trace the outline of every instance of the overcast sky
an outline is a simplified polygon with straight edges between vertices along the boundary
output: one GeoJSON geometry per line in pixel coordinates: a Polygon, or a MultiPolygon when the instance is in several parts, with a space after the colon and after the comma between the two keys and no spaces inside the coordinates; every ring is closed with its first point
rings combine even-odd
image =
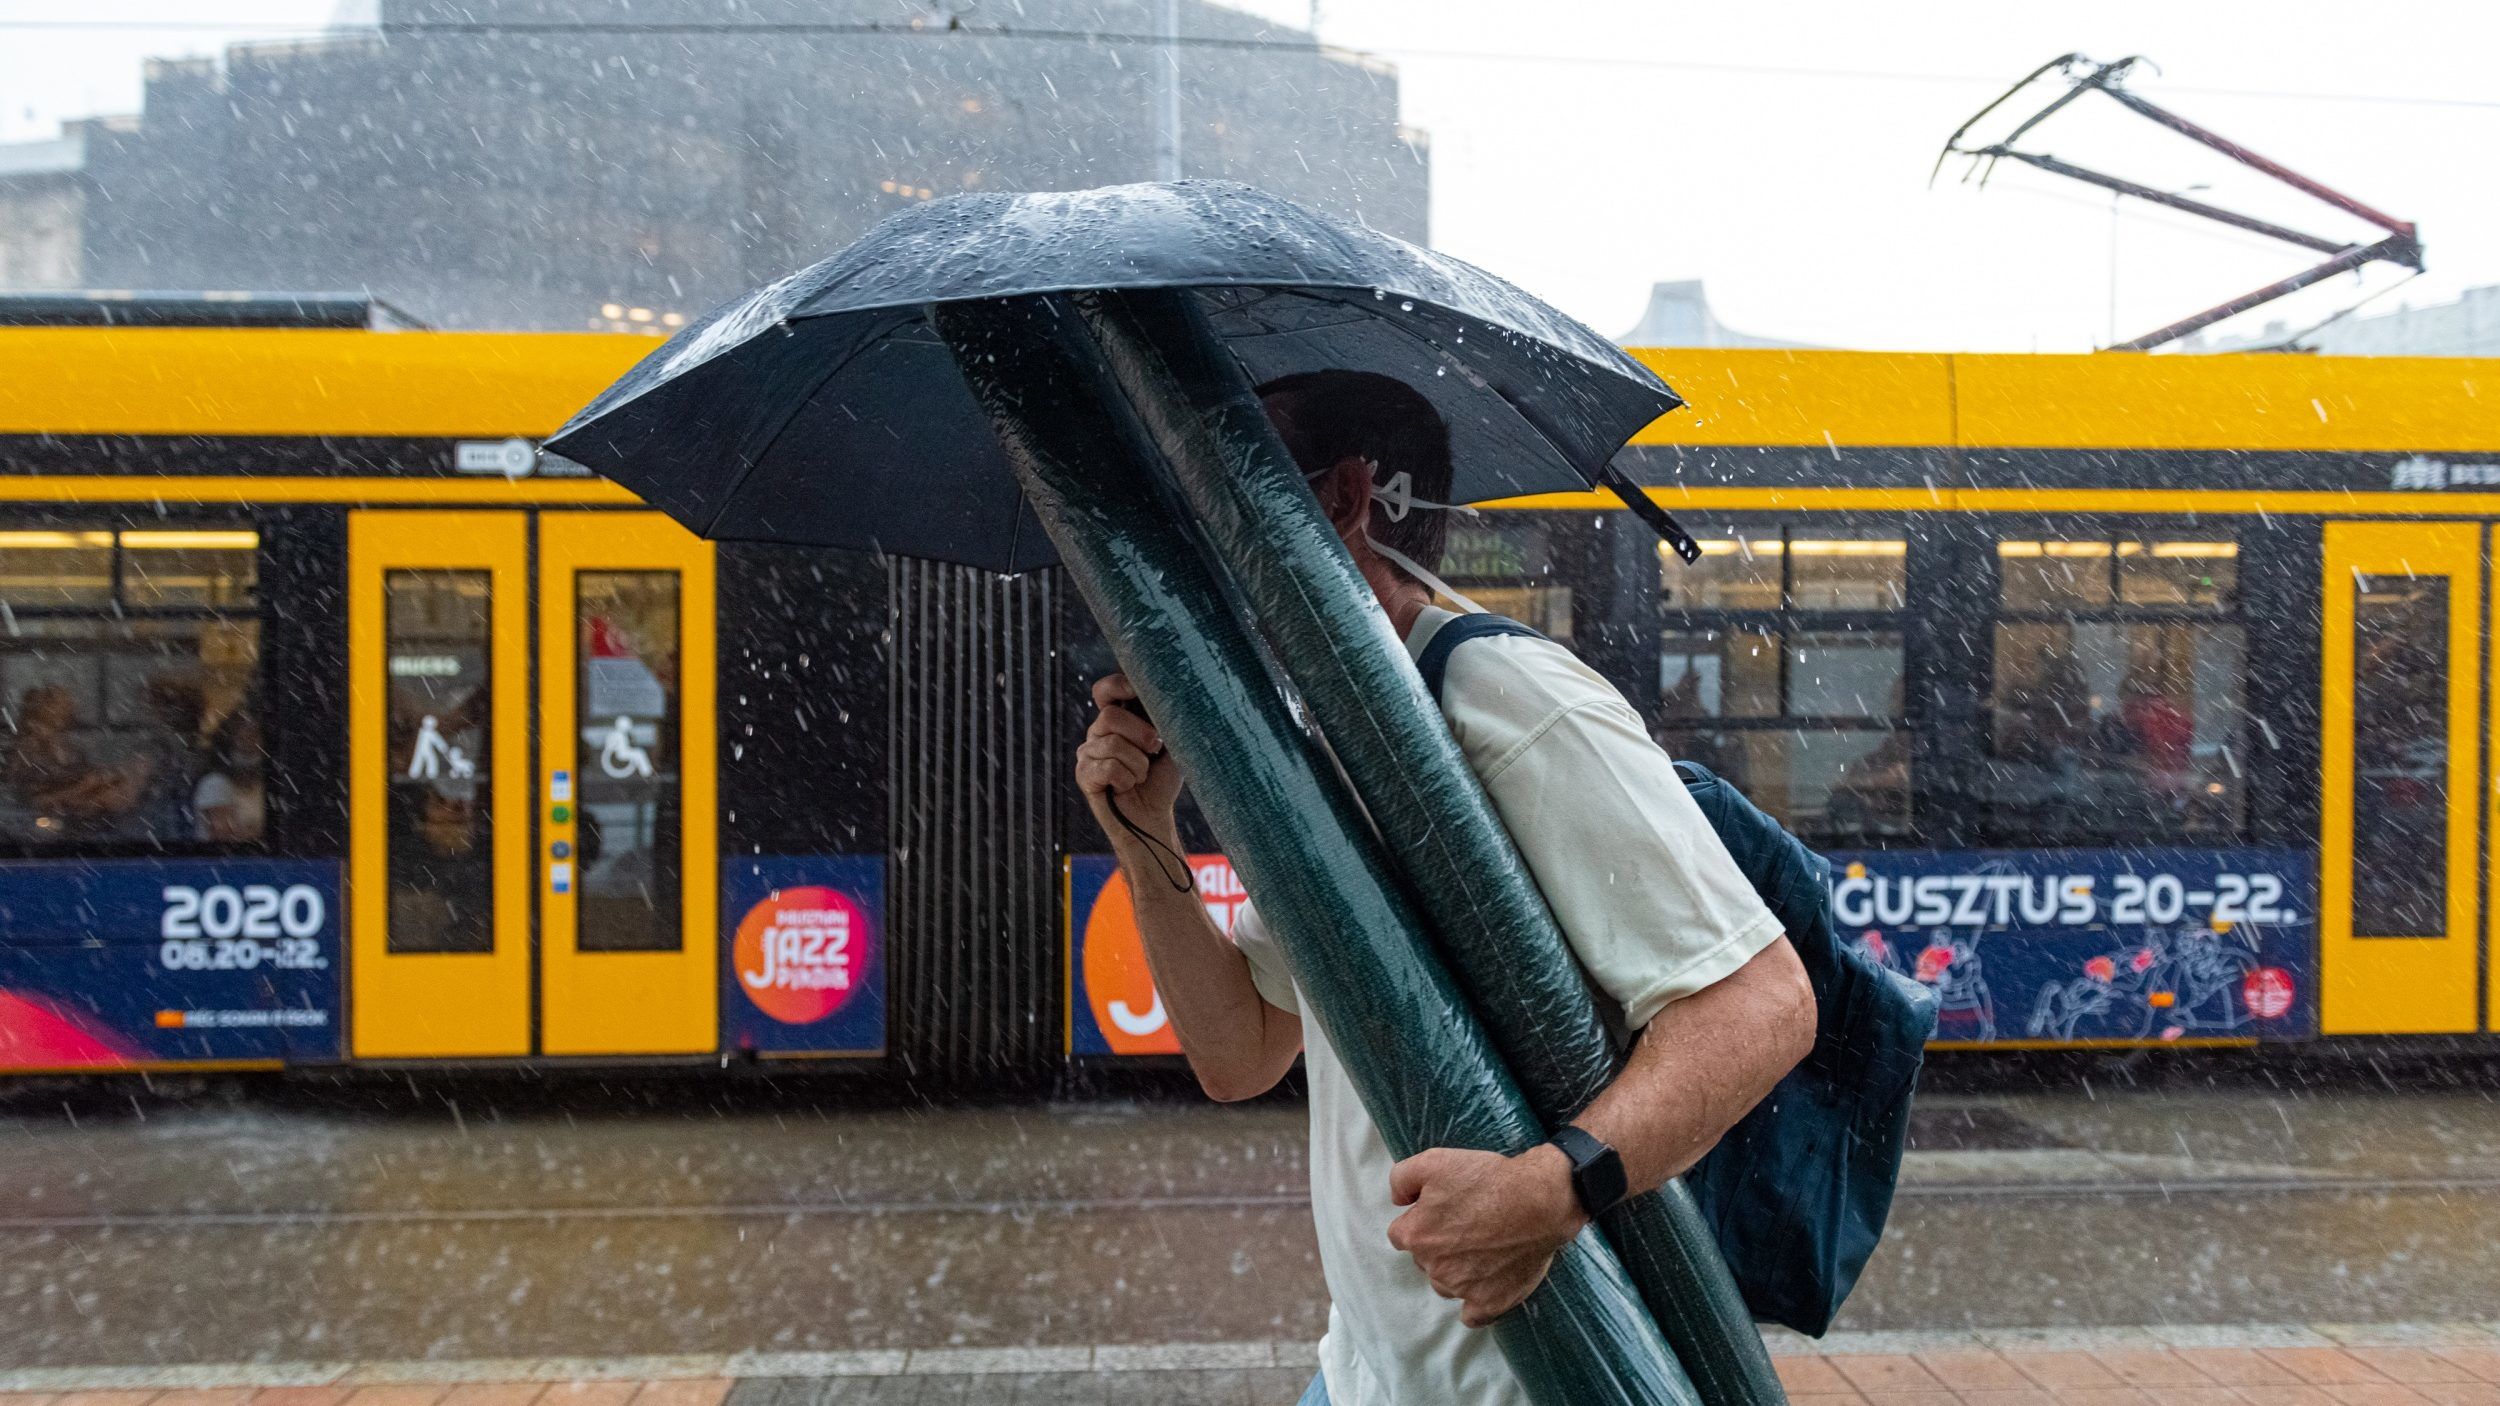
{"type": "MultiPolygon", "coordinates": [[[[1960,184],[1953,164],[1931,191],[1928,170],[1945,135],[2015,77],[2059,53],[2145,54],[2162,65],[2137,90],[2423,229],[2433,271],[2370,307],[2448,300],[2463,288],[2500,282],[2500,76],[2500,2],[2349,4],[2295,0],[1944,0],[1912,6],[1809,0],[1741,6],[1606,0],[1531,5],[1512,0],[1323,0],[1318,27],[1331,43],[1380,52],[1400,65],[1406,119],[1433,136],[1435,242],[1545,296],[1612,336],[1635,322],[1653,280],[1704,278],[1721,319],[1740,330],[1812,343],[1905,349],[2086,350],[2111,334],[2115,222],[2115,332],[2128,337],[2303,267],[2305,253],[2130,204],[2113,223],[2108,197],[2028,171],[2002,170],[1984,193],[1960,184]]],[[[135,109],[144,56],[206,53],[256,32],[0,29],[0,141],[48,137],[62,118],[135,109]]],[[[2037,147],[2171,189],[2206,183],[2204,194],[2337,238],[2369,238],[2368,227],[2278,190],[2094,98],[2037,133],[2037,147]]],[[[0,0],[0,24],[70,21],[320,24],[339,0],[0,0]]],[[[2383,272],[2328,284],[2238,327],[2286,317],[2300,326],[2398,280],[2383,272]]],[[[1240,0],[1244,7],[1302,24],[1308,0],[1240,0]]]]}

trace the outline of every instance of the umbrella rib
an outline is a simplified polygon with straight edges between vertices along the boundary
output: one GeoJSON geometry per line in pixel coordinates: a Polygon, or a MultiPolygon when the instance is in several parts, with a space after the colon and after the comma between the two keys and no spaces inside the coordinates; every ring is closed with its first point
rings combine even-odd
{"type": "Polygon", "coordinates": [[[741,490],[798,416],[827,385],[870,347],[880,344],[904,323],[888,317],[884,325],[857,341],[848,353],[834,360],[827,370],[802,395],[789,398],[789,405],[752,454],[741,449],[740,457],[745,461],[699,535],[709,538],[716,535],[721,520],[741,490]]]}

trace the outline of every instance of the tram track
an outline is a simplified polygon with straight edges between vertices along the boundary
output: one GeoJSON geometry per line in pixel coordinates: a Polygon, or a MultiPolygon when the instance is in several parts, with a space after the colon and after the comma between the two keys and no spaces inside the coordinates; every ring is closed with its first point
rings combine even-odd
{"type": "MultiPolygon", "coordinates": [[[[614,1221],[787,1220],[957,1215],[1023,1217],[1288,1210],[1307,1208],[1308,1197],[1299,1193],[1240,1193],[1188,1196],[941,1199],[916,1198],[670,1205],[429,1208],[336,1210],[309,1208],[275,1210],[128,1212],[46,1215],[0,1215],[0,1232],[386,1226],[614,1221]]],[[[2205,1179],[2100,1181],[1940,1181],[1905,1183],[1897,1194],[1904,1201],[2154,1198],[2166,1200],[2206,1197],[2500,1194],[2500,1175],[2423,1177],[2224,1177],[2205,1179]]]]}

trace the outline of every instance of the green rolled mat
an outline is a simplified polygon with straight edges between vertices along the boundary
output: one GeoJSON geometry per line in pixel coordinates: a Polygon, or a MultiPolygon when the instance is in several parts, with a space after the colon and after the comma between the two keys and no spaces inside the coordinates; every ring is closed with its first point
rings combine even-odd
{"type": "MultiPolygon", "coordinates": [[[[1288,451],[1276,437],[1250,383],[1186,291],[1073,294],[1068,300],[1096,337],[1111,375],[1172,472],[1189,513],[1242,592],[1248,610],[1351,781],[1456,976],[1538,1116],[1549,1129],[1571,1120],[1612,1080],[1621,1064],[1566,940],[1403,647],[1288,451]]],[[[1759,1334],[1706,1222],[1680,1181],[1614,1209],[1602,1224],[1676,1355],[1709,1406],[1777,1406],[1786,1399],[1759,1334]]]]}
{"type": "MultiPolygon", "coordinates": [[[[1050,299],[939,306],[932,320],[997,431],[1029,500],[1190,782],[1193,793],[1257,901],[1305,999],[1305,1017],[1318,1019],[1390,1150],[1400,1158],[1435,1146],[1517,1153],[1543,1138],[1539,1124],[1448,975],[1349,793],[1294,718],[1255,639],[1234,613],[1199,544],[1176,515],[1148,447],[1101,371],[1098,353],[1073,315],[1050,299]]],[[[1560,1253],[1542,1286],[1489,1330],[1538,1406],[1687,1406],[1697,1398],[1612,1251],[1596,1233],[1586,1231],[1560,1253]]]]}

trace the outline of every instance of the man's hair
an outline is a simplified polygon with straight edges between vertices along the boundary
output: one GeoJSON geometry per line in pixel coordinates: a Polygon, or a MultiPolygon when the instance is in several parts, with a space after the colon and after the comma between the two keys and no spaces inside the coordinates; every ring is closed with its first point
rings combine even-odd
{"type": "MultiPolygon", "coordinates": [[[[1369,372],[1330,370],[1284,376],[1257,387],[1283,443],[1306,475],[1316,475],[1353,456],[1376,465],[1375,482],[1384,484],[1399,472],[1407,473],[1412,497],[1447,502],[1453,473],[1450,437],[1445,423],[1426,397],[1398,379],[1369,372]]],[[[1369,535],[1431,569],[1437,569],[1446,544],[1448,525],[1445,511],[1417,508],[1393,523],[1376,497],[1369,535]]]]}

